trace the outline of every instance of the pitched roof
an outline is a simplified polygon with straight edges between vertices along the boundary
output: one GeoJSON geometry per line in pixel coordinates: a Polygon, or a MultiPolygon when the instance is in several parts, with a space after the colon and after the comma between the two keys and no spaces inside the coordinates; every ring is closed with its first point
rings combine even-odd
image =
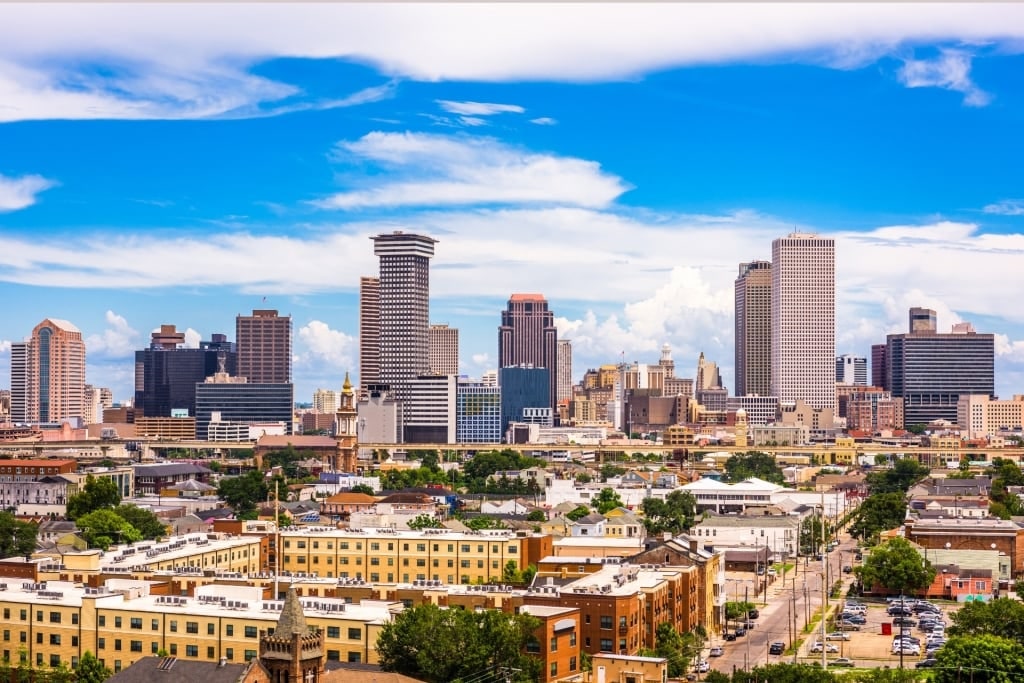
{"type": "Polygon", "coordinates": [[[176,476],[184,474],[194,474],[209,473],[212,471],[205,467],[191,463],[183,462],[174,462],[152,465],[137,465],[134,469],[134,474],[137,479],[142,476],[152,476],[157,477],[176,476]]]}
{"type": "Polygon", "coordinates": [[[274,630],[274,636],[291,635],[296,634],[303,635],[309,632],[304,613],[293,584],[289,589],[283,605],[282,612],[274,630]]]}
{"type": "Polygon", "coordinates": [[[366,664],[342,663],[336,668],[325,672],[320,678],[321,683],[422,683],[420,679],[412,678],[398,673],[382,671],[379,666],[366,664]]]}
{"type": "Polygon", "coordinates": [[[147,656],[139,660],[108,679],[108,683],[194,683],[199,680],[205,683],[236,683],[243,680],[251,665],[230,663],[222,666],[217,662],[192,661],[170,657],[147,656]]]}
{"type": "Polygon", "coordinates": [[[339,492],[327,498],[322,502],[332,504],[373,504],[377,502],[377,498],[373,496],[360,492],[339,492]]]}

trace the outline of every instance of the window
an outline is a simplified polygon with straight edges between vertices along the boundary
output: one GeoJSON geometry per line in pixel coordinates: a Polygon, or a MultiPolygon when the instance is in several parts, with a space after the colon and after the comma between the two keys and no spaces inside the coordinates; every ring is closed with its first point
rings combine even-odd
{"type": "Polygon", "coordinates": [[[340,652],[337,650],[327,650],[327,661],[340,661],[340,652]]]}
{"type": "Polygon", "coordinates": [[[9,641],[10,639],[10,631],[8,630],[4,630],[3,635],[3,640],[5,641],[9,641]]]}
{"type": "Polygon", "coordinates": [[[19,633],[19,641],[22,643],[27,643],[27,634],[24,630],[19,633]]]}
{"type": "Polygon", "coordinates": [[[130,640],[130,651],[135,652],[142,652],[143,650],[142,641],[138,640],[130,640]]]}
{"type": "Polygon", "coordinates": [[[36,615],[36,621],[38,622],[42,622],[43,620],[43,614],[44,614],[42,610],[37,610],[36,615]]]}
{"type": "Polygon", "coordinates": [[[214,635],[215,633],[215,624],[211,622],[212,623],[208,623],[208,626],[207,631],[208,635],[214,635]]]}
{"type": "Polygon", "coordinates": [[[613,620],[612,616],[605,615],[600,617],[600,629],[613,629],[613,620]]]}
{"type": "Polygon", "coordinates": [[[170,646],[169,654],[172,656],[176,656],[178,652],[178,647],[176,643],[172,643],[170,646]]]}
{"type": "Polygon", "coordinates": [[[186,632],[190,634],[198,634],[199,631],[197,622],[186,622],[186,632]]]}
{"type": "Polygon", "coordinates": [[[257,638],[257,626],[244,626],[244,634],[246,638],[257,638]]]}
{"type": "Polygon", "coordinates": [[[557,637],[553,636],[550,640],[550,652],[557,652],[558,648],[557,643],[557,637]]]}
{"type": "Polygon", "coordinates": [[[244,658],[246,662],[248,662],[257,657],[257,650],[248,650],[248,649],[244,651],[244,658]]]}
{"type": "Polygon", "coordinates": [[[159,620],[157,619],[152,619],[151,622],[151,630],[155,631],[159,630],[159,620]]]}
{"type": "Polygon", "coordinates": [[[186,645],[186,656],[191,657],[198,657],[198,645],[186,645]]]}
{"type": "Polygon", "coordinates": [[[105,638],[101,637],[99,637],[97,641],[97,649],[105,649],[105,638]]]}
{"type": "MultiPolygon", "coordinates": [[[[24,621],[27,620],[27,610],[25,609],[21,609],[20,612],[20,620],[24,621]]],[[[104,617],[100,617],[101,623],[100,621],[100,626],[101,626],[105,625],[101,622],[103,622],[104,617]]]]}
{"type": "Polygon", "coordinates": [[[36,643],[38,644],[42,644],[43,642],[43,633],[41,632],[37,632],[36,635],[36,643]]]}
{"type": "Polygon", "coordinates": [[[225,627],[227,637],[228,636],[233,636],[233,625],[229,624],[225,627]]]}
{"type": "Polygon", "coordinates": [[[169,628],[170,632],[177,632],[177,621],[175,620],[171,620],[169,624],[169,628]]]}
{"type": "Polygon", "coordinates": [[[360,640],[362,637],[362,630],[359,628],[353,628],[349,627],[348,630],[348,639],[353,640],[360,640]]]}
{"type": "Polygon", "coordinates": [[[61,663],[60,659],[60,655],[56,654],[50,654],[50,667],[55,667],[53,668],[59,667],[61,663]]]}
{"type": "Polygon", "coordinates": [[[208,646],[207,649],[207,659],[211,660],[215,659],[215,648],[212,646],[208,646]]]}
{"type": "Polygon", "coordinates": [[[572,631],[569,636],[569,643],[570,647],[575,647],[577,642],[577,635],[575,631],[572,631]]]}
{"type": "Polygon", "coordinates": [[[142,619],[133,617],[130,620],[130,629],[142,629],[142,619]]]}
{"type": "Polygon", "coordinates": [[[573,656],[569,658],[568,667],[569,671],[576,671],[577,667],[577,657],[573,656]]]}
{"type": "Polygon", "coordinates": [[[115,616],[115,628],[121,628],[122,626],[122,618],[119,616],[115,616]]]}
{"type": "Polygon", "coordinates": [[[233,648],[226,648],[225,653],[225,658],[229,661],[233,660],[233,648]]]}
{"type": "Polygon", "coordinates": [[[50,634],[49,641],[50,645],[61,645],[61,638],[60,634],[50,634]]]}
{"type": "Polygon", "coordinates": [[[347,661],[350,663],[361,663],[361,653],[356,651],[356,652],[352,651],[348,652],[347,661]]]}
{"type": "Polygon", "coordinates": [[[550,665],[550,676],[553,678],[557,676],[557,662],[552,662],[550,665]]]}
{"type": "Polygon", "coordinates": [[[334,626],[327,626],[327,638],[340,638],[340,627],[334,626]]]}
{"type": "MultiPolygon", "coordinates": [[[[106,624],[105,615],[99,615],[98,618],[98,626],[101,627],[105,627],[106,624]]],[[[22,611],[22,617],[24,620],[24,611],[22,611]]]]}
{"type": "Polygon", "coordinates": [[[613,643],[612,639],[600,639],[600,650],[603,652],[609,652],[613,651],[613,643]]]}
{"type": "Polygon", "coordinates": [[[159,643],[156,641],[152,641],[151,644],[151,654],[155,654],[154,655],[159,653],[159,643]]]}
{"type": "Polygon", "coordinates": [[[9,620],[10,618],[10,608],[4,608],[3,611],[3,616],[4,620],[9,620]]]}
{"type": "Polygon", "coordinates": [[[61,612],[49,612],[49,619],[50,623],[54,623],[61,624],[61,612]]]}
{"type": "Polygon", "coordinates": [[[114,649],[119,652],[122,648],[121,642],[123,642],[119,639],[115,639],[114,642],[114,649]]]}
{"type": "Polygon", "coordinates": [[[76,612],[71,614],[72,621],[72,625],[78,625],[79,623],[79,614],[76,612]]]}

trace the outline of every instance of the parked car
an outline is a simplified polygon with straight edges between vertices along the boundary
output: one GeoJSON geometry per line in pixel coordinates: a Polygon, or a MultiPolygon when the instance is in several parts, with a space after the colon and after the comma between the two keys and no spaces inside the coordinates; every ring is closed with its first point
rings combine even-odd
{"type": "Polygon", "coordinates": [[[722,647],[718,646],[715,646],[710,648],[708,657],[719,657],[723,655],[724,651],[722,647]]]}
{"type": "Polygon", "coordinates": [[[920,646],[905,644],[901,647],[894,647],[891,653],[895,655],[904,654],[902,655],[918,656],[921,652],[920,646]]]}
{"type": "Polygon", "coordinates": [[[850,659],[845,657],[841,657],[829,662],[829,666],[836,667],[855,667],[855,663],[850,659]]]}
{"type": "Polygon", "coordinates": [[[769,647],[769,654],[774,655],[782,655],[785,650],[785,643],[780,641],[776,641],[771,643],[769,647]]]}
{"type": "Polygon", "coordinates": [[[929,657],[915,664],[915,668],[921,669],[928,668],[934,668],[938,662],[936,658],[929,657]]]}
{"type": "Polygon", "coordinates": [[[906,617],[897,617],[892,620],[892,624],[895,626],[901,626],[912,627],[917,625],[917,621],[913,619],[906,617]]]}
{"type": "Polygon", "coordinates": [[[734,632],[736,637],[742,637],[746,635],[746,629],[742,627],[737,627],[734,632]]]}
{"type": "Polygon", "coordinates": [[[841,621],[836,624],[836,629],[840,631],[861,631],[861,625],[852,622],[846,621],[841,621]]]}
{"type": "Polygon", "coordinates": [[[857,614],[853,614],[845,612],[840,615],[840,620],[861,625],[866,625],[866,620],[865,616],[857,614]]]}
{"type": "Polygon", "coordinates": [[[809,651],[812,653],[821,653],[823,650],[828,653],[838,653],[840,649],[836,646],[829,643],[823,643],[819,641],[815,641],[811,646],[809,651]]]}
{"type": "Polygon", "coordinates": [[[756,609],[750,609],[747,614],[747,618],[751,620],[758,619],[759,617],[759,611],[756,609]]]}
{"type": "Polygon", "coordinates": [[[705,660],[697,660],[695,667],[695,671],[698,673],[707,673],[710,669],[710,663],[705,660]]]}
{"type": "Polygon", "coordinates": [[[839,631],[835,632],[831,632],[826,635],[826,640],[831,640],[848,641],[852,639],[849,634],[845,632],[839,631]]]}
{"type": "Polygon", "coordinates": [[[765,568],[762,566],[758,566],[756,572],[757,576],[761,576],[765,574],[765,568]]]}
{"type": "Polygon", "coordinates": [[[723,636],[724,640],[729,641],[734,641],[738,638],[737,637],[736,633],[732,632],[725,632],[723,636]]]}

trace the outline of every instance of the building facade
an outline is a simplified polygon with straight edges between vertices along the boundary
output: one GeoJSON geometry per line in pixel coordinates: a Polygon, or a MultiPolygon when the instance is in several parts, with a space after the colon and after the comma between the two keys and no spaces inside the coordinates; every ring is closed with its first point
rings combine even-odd
{"type": "Polygon", "coordinates": [[[572,345],[571,340],[562,339],[557,341],[557,375],[556,398],[559,403],[572,400],[573,395],[572,368],[572,345]]]}
{"type": "Polygon", "coordinates": [[[236,316],[236,339],[238,358],[238,375],[244,377],[252,384],[286,384],[292,381],[291,371],[292,353],[292,321],[291,316],[280,317],[277,310],[265,309],[255,309],[250,316],[236,316]]]}
{"type": "Polygon", "coordinates": [[[753,395],[768,396],[771,390],[771,264],[762,260],[739,264],[739,274],[734,284],[735,308],[735,392],[737,396],[753,395]]]}
{"type": "Polygon", "coordinates": [[[408,382],[408,396],[404,402],[403,437],[405,443],[454,443],[456,436],[456,393],[457,377],[453,375],[421,375],[408,382]]]}
{"type": "Polygon", "coordinates": [[[981,439],[991,437],[1003,432],[1020,432],[1024,426],[1024,395],[1015,395],[1009,400],[994,400],[985,394],[966,394],[959,397],[957,407],[957,425],[966,432],[967,439],[981,439]]]}
{"type": "Polygon", "coordinates": [[[460,378],[457,385],[456,404],[456,443],[500,443],[502,438],[501,407],[501,388],[496,385],[487,385],[481,382],[460,378]]]}
{"type": "Polygon", "coordinates": [[[365,387],[380,384],[380,278],[364,276],[360,278],[359,301],[359,385],[361,389],[361,395],[365,397],[365,387]]]}
{"type": "Polygon", "coordinates": [[[867,358],[859,357],[849,354],[836,357],[835,364],[835,382],[838,384],[848,385],[867,386],[868,371],[867,366],[867,358]]]}
{"type": "Polygon", "coordinates": [[[554,408],[557,404],[557,381],[558,377],[557,356],[557,329],[554,323],[554,315],[544,297],[539,294],[513,294],[509,299],[506,310],[502,312],[502,321],[499,330],[499,366],[503,368],[508,366],[527,365],[545,369],[549,375],[548,382],[549,398],[545,405],[554,408]]]}
{"type": "Polygon", "coordinates": [[[429,343],[429,373],[436,375],[459,375],[459,329],[449,327],[447,324],[431,324],[428,329],[429,343]]]}
{"type": "Polygon", "coordinates": [[[210,381],[196,384],[196,439],[207,440],[211,422],[260,423],[284,422],[286,433],[291,433],[293,420],[294,387],[291,383],[275,384],[264,384],[230,380],[241,379],[215,375],[210,381]]]}
{"type": "Polygon", "coordinates": [[[771,395],[782,401],[803,400],[815,408],[835,408],[835,240],[811,234],[793,233],[787,237],[774,240],[772,244],[771,341],[771,395]]]}
{"type": "Polygon", "coordinates": [[[149,348],[135,352],[135,408],[147,417],[195,417],[195,397],[196,385],[219,371],[233,376],[239,374],[235,344],[228,342],[224,334],[213,334],[210,341],[203,341],[198,348],[184,348],[184,333],[177,332],[174,325],[161,325],[160,330],[152,333],[152,339],[149,348]]]}
{"type": "Polygon", "coordinates": [[[545,368],[528,366],[505,366],[499,370],[501,397],[501,427],[503,435],[511,422],[525,422],[527,414],[535,414],[529,409],[547,409],[550,417],[550,384],[551,373],[545,368]]]}
{"type": "Polygon", "coordinates": [[[10,417],[13,422],[57,422],[67,419],[84,419],[86,412],[85,398],[86,348],[81,332],[69,321],[57,319],[46,319],[36,326],[27,340],[11,344],[11,388],[10,417]]]}
{"type": "Polygon", "coordinates": [[[887,344],[876,344],[871,346],[871,382],[872,386],[879,387],[889,391],[889,385],[886,364],[886,358],[887,344]]]}

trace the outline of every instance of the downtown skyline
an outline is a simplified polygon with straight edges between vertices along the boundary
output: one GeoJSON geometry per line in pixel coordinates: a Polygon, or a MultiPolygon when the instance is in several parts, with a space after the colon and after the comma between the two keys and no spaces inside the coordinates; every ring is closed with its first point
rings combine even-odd
{"type": "Polygon", "coordinates": [[[224,332],[234,341],[235,316],[267,307],[293,317],[295,399],[309,402],[316,387],[339,389],[346,372],[358,378],[358,277],[377,273],[370,236],[399,229],[437,238],[430,279],[430,321],[459,328],[462,373],[474,376],[497,366],[500,314],[512,293],[540,292],[554,313],[559,339],[572,339],[574,381],[589,367],[620,360],[656,363],[662,343],[671,344],[679,376],[692,376],[699,352],[720,365],[726,386],[733,387],[733,284],[738,263],[771,259],[771,241],[800,230],[836,240],[836,353],[870,357],[870,346],[906,329],[906,309],[917,305],[938,310],[940,332],[963,319],[996,336],[996,391],[1003,399],[1024,391],[1024,314],[1014,301],[1024,240],[1024,191],[1020,174],[1024,9],[1013,5],[801,6],[756,6],[650,5],[639,8],[613,5],[542,6],[304,6],[285,18],[282,7],[234,6],[66,7],[59,18],[26,4],[0,7],[0,182],[0,291],[9,305],[0,326],[0,374],[9,379],[10,349],[46,317],[67,319],[82,330],[88,349],[87,382],[112,388],[116,401],[131,397],[134,355],[161,323],[189,330],[190,342],[224,332]],[[528,58],[498,28],[521,23],[532,44],[528,58]],[[479,38],[462,44],[451,36],[469,26],[479,38]],[[577,29],[571,42],[557,40],[570,24],[577,29]],[[743,28],[761,26],[754,39],[743,28]]]}

